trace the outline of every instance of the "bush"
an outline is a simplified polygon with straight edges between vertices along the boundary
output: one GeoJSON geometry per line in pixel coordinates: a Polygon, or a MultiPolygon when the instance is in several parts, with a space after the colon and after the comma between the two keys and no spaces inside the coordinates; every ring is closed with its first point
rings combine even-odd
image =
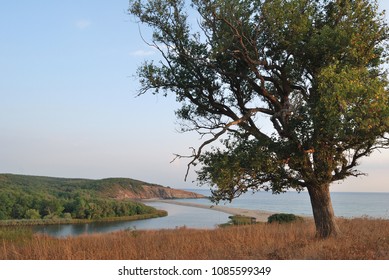
{"type": "Polygon", "coordinates": [[[229,216],[230,221],[229,222],[224,224],[220,224],[219,227],[225,227],[233,225],[245,225],[254,224],[256,223],[256,219],[252,217],[245,216],[239,215],[235,215],[233,216],[229,216]]]}
{"type": "Polygon", "coordinates": [[[72,217],[71,213],[66,212],[63,214],[63,218],[66,219],[72,219],[72,217]]]}
{"type": "Polygon", "coordinates": [[[41,216],[38,210],[34,209],[28,209],[25,214],[25,218],[28,219],[40,219],[41,217],[41,216]]]}
{"type": "Polygon", "coordinates": [[[268,223],[277,222],[281,224],[282,223],[288,223],[296,221],[302,220],[302,218],[293,214],[280,213],[278,214],[274,214],[268,217],[268,223]]]}

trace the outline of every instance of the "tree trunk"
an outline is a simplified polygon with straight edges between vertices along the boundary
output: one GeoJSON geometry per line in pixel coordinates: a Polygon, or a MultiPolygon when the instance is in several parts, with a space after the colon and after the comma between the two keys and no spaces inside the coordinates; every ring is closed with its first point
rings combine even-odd
{"type": "Polygon", "coordinates": [[[310,197],[316,229],[316,236],[320,238],[327,238],[333,236],[337,236],[340,232],[335,220],[335,217],[332,205],[329,188],[329,184],[325,184],[323,185],[318,185],[309,187],[308,190],[310,197]]]}

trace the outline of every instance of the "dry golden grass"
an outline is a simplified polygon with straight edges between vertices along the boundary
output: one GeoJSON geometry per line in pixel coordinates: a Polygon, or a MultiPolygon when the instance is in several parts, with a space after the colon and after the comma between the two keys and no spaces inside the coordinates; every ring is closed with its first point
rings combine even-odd
{"type": "Polygon", "coordinates": [[[181,259],[211,260],[216,259],[357,259],[389,259],[389,220],[355,219],[351,220],[339,219],[338,223],[343,233],[339,238],[331,238],[324,240],[314,238],[314,226],[312,222],[299,222],[291,224],[262,224],[247,226],[238,226],[209,230],[199,230],[182,228],[173,230],[143,231],[125,231],[107,234],[88,235],[63,239],[58,239],[42,235],[22,236],[18,239],[0,238],[0,259],[75,259],[79,260],[90,259],[94,260],[101,259],[166,259],[170,260],[181,259]]]}

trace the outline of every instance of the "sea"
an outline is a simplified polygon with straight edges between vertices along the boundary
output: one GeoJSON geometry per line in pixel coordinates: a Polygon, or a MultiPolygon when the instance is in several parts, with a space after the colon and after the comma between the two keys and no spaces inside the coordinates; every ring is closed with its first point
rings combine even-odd
{"type": "MultiPolygon", "coordinates": [[[[309,195],[307,191],[298,192],[296,191],[290,191],[279,194],[273,194],[270,192],[261,191],[256,193],[248,192],[235,199],[231,202],[220,202],[219,205],[230,207],[241,208],[255,210],[261,210],[279,213],[290,213],[298,215],[303,215],[312,216],[312,210],[309,195]]],[[[367,192],[332,192],[331,197],[334,210],[336,216],[348,218],[359,217],[367,217],[389,219],[389,193],[367,192]]],[[[198,188],[189,190],[207,196],[211,196],[211,190],[198,188]]],[[[209,199],[196,199],[196,203],[212,204],[209,199]]]]}
{"type": "MultiPolygon", "coordinates": [[[[59,238],[84,234],[101,233],[105,233],[122,230],[140,230],[171,229],[183,227],[192,228],[204,228],[208,229],[215,228],[219,225],[229,221],[229,214],[213,210],[179,205],[170,204],[162,202],[147,202],[146,204],[168,212],[168,216],[164,217],[137,221],[103,222],[94,222],[87,224],[37,226],[32,229],[36,232],[46,234],[59,238]]],[[[247,193],[238,198],[234,199],[231,203],[227,202],[220,202],[219,205],[229,207],[268,211],[278,213],[290,213],[298,215],[312,216],[312,212],[308,192],[288,192],[276,195],[266,192],[261,191],[254,193],[247,193]]],[[[331,194],[335,215],[339,217],[352,218],[359,217],[389,219],[389,193],[334,192],[331,194]]],[[[177,201],[188,202],[193,202],[210,206],[215,205],[207,198],[202,198],[198,199],[177,199],[177,201]]],[[[188,189],[208,197],[212,194],[209,189],[188,189]]]]}

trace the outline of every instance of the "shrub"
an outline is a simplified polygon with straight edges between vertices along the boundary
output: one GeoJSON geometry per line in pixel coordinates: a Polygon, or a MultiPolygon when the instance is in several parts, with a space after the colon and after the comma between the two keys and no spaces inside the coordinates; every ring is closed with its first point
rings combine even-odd
{"type": "Polygon", "coordinates": [[[25,218],[28,219],[40,219],[41,217],[41,216],[38,210],[34,209],[28,209],[25,214],[25,218]]]}
{"type": "Polygon", "coordinates": [[[66,219],[72,219],[72,217],[71,213],[66,212],[63,214],[63,218],[66,219]]]}
{"type": "Polygon", "coordinates": [[[288,223],[300,220],[302,220],[302,218],[293,214],[279,213],[278,214],[274,214],[268,217],[268,223],[276,222],[281,223],[288,223]]]}
{"type": "Polygon", "coordinates": [[[246,216],[239,215],[235,215],[233,216],[229,216],[230,221],[229,224],[236,225],[243,225],[252,224],[256,223],[256,222],[255,218],[250,217],[246,216]]]}

